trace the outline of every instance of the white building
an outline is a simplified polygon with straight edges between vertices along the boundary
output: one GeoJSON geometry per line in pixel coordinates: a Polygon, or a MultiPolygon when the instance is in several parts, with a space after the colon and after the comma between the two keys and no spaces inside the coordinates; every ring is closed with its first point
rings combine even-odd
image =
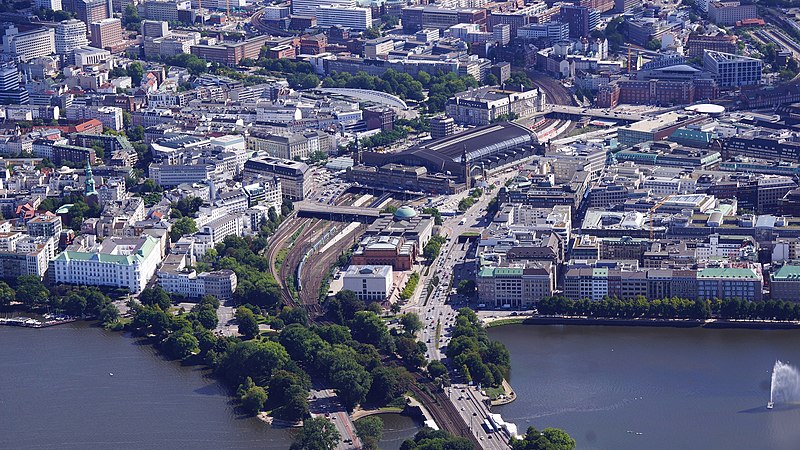
{"type": "Polygon", "coordinates": [[[389,297],[392,291],[393,279],[393,273],[392,266],[388,265],[374,266],[369,266],[350,265],[343,276],[343,289],[355,292],[359,299],[366,301],[384,301],[389,297]]]}
{"type": "Polygon", "coordinates": [[[72,105],[66,109],[66,118],[69,120],[83,120],[96,119],[100,121],[105,127],[119,132],[123,127],[122,109],[118,107],[108,106],[102,106],[98,107],[79,105],[72,105]]]}
{"type": "Polygon", "coordinates": [[[226,214],[221,217],[215,219],[202,226],[198,232],[190,236],[182,238],[179,242],[189,241],[193,243],[193,257],[200,258],[209,250],[215,247],[215,245],[223,241],[225,237],[232,235],[235,236],[242,236],[244,228],[243,215],[236,215],[226,214]]]}
{"type": "Polygon", "coordinates": [[[62,10],[62,4],[61,0],[35,0],[34,4],[41,9],[49,9],[55,11],[62,10]]]}
{"type": "Polygon", "coordinates": [[[211,295],[221,300],[226,300],[232,298],[237,286],[237,275],[231,270],[224,269],[218,271],[197,273],[194,269],[186,268],[186,255],[180,254],[173,254],[166,257],[163,264],[157,273],[159,285],[168,293],[183,295],[190,298],[200,298],[206,295],[211,295]]]}
{"type": "Polygon", "coordinates": [[[216,168],[211,164],[177,165],[160,164],[152,163],[149,167],[149,177],[161,186],[168,187],[173,187],[185,183],[198,183],[211,178],[216,168]]]}
{"type": "Polygon", "coordinates": [[[297,16],[312,17],[317,17],[317,8],[324,5],[339,5],[339,7],[356,7],[356,0],[294,0],[291,2],[292,14],[297,16]]]}
{"type": "Polygon", "coordinates": [[[65,56],[76,49],[84,46],[88,46],[89,42],[87,35],[87,27],[84,22],[76,19],[70,19],[59,22],[55,30],[55,52],[60,55],[65,56]]]}
{"type": "Polygon", "coordinates": [[[151,236],[143,236],[135,239],[108,237],[102,243],[84,251],[65,251],[59,254],[51,263],[51,268],[55,282],[80,285],[109,286],[123,288],[137,294],[143,290],[155,272],[161,260],[159,241],[151,236]]]}
{"type": "Polygon", "coordinates": [[[351,6],[345,6],[336,4],[330,5],[321,5],[316,9],[317,25],[320,27],[330,27],[337,26],[349,28],[356,30],[366,30],[372,26],[372,16],[370,8],[363,8],[351,6]]]}
{"type": "Polygon", "coordinates": [[[3,53],[11,59],[21,62],[26,62],[39,57],[53,54],[55,51],[54,31],[51,29],[41,28],[20,32],[15,26],[11,26],[5,29],[5,33],[2,37],[3,53]]]}

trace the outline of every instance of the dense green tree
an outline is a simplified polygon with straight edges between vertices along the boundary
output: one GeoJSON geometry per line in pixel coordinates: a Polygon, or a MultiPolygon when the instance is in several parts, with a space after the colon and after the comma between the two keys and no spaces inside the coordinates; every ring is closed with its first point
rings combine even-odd
{"type": "Polygon", "coordinates": [[[431,428],[425,427],[416,434],[413,439],[409,439],[403,442],[401,446],[401,450],[473,450],[474,448],[471,441],[465,438],[453,436],[443,430],[432,430],[431,428]]]}
{"type": "Polygon", "coordinates": [[[419,331],[424,327],[422,321],[416,313],[404,313],[400,318],[400,323],[406,335],[411,336],[415,335],[419,331]]]}
{"type": "Polygon", "coordinates": [[[383,321],[377,315],[370,311],[358,311],[355,315],[350,327],[353,338],[361,342],[371,344],[379,348],[385,345],[389,337],[388,329],[383,321]]]}
{"type": "Polygon", "coordinates": [[[427,367],[428,372],[431,378],[437,378],[442,376],[448,374],[448,368],[440,361],[436,360],[430,362],[427,367]]]}
{"type": "Polygon", "coordinates": [[[385,405],[397,398],[402,396],[406,391],[414,382],[413,376],[404,368],[392,365],[390,366],[381,365],[374,368],[371,372],[372,380],[372,384],[367,397],[369,401],[377,405],[385,405]]]}
{"type": "Polygon", "coordinates": [[[39,305],[47,303],[49,296],[49,291],[44,285],[37,275],[21,275],[16,280],[16,300],[26,305],[31,306],[39,305]]]}
{"type": "Polygon", "coordinates": [[[63,302],[63,307],[66,313],[67,314],[74,317],[79,317],[85,314],[86,306],[86,298],[76,292],[73,292],[65,298],[63,302]]]}
{"type": "Polygon", "coordinates": [[[198,228],[194,220],[190,217],[182,217],[174,223],[170,232],[170,237],[172,242],[176,242],[183,236],[197,232],[198,228]]]}
{"type": "Polygon", "coordinates": [[[152,288],[146,288],[140,293],[139,300],[144,305],[153,306],[157,306],[165,311],[171,306],[171,299],[168,293],[164,289],[159,286],[152,288]]]}
{"type": "Polygon", "coordinates": [[[361,440],[365,449],[377,450],[379,447],[379,443],[383,435],[384,423],[378,416],[369,416],[356,421],[355,424],[357,435],[361,440]]]}
{"type": "Polygon", "coordinates": [[[242,407],[251,415],[256,415],[262,408],[267,399],[267,395],[264,390],[264,389],[258,386],[255,386],[245,392],[245,393],[241,398],[242,407]]]}
{"type": "Polygon", "coordinates": [[[167,354],[178,359],[184,359],[199,351],[199,343],[196,337],[190,333],[185,331],[180,331],[172,334],[164,341],[164,349],[167,354]]]}
{"type": "Polygon", "coordinates": [[[357,405],[364,402],[371,386],[372,380],[370,374],[363,368],[358,366],[351,370],[343,370],[335,372],[331,378],[331,382],[338,397],[344,407],[351,411],[357,405]]]}
{"type": "Polygon", "coordinates": [[[290,448],[292,450],[333,450],[337,445],[341,437],[333,423],[323,417],[308,419],[304,421],[304,425],[290,448]]]}
{"type": "Polygon", "coordinates": [[[365,303],[357,297],[355,292],[348,290],[340,290],[328,303],[328,308],[329,314],[333,320],[339,324],[343,324],[348,321],[352,320],[356,313],[365,309],[365,303]]]}
{"type": "Polygon", "coordinates": [[[4,281],[0,281],[0,306],[6,306],[10,305],[13,300],[14,302],[15,294],[14,290],[4,281]]]}
{"type": "Polygon", "coordinates": [[[195,313],[197,321],[207,330],[213,330],[217,327],[218,323],[218,317],[217,313],[214,309],[208,308],[203,308],[195,313]]]}
{"type": "Polygon", "coordinates": [[[547,428],[541,432],[531,425],[527,430],[522,439],[511,438],[510,443],[513,450],[574,450],[576,443],[567,433],[562,430],[553,428],[547,428]]]}
{"type": "Polygon", "coordinates": [[[231,384],[236,385],[241,384],[249,375],[258,385],[267,386],[273,372],[286,367],[290,359],[284,348],[276,342],[250,340],[231,345],[227,352],[217,361],[216,368],[231,384]]]}
{"type": "Polygon", "coordinates": [[[260,331],[258,322],[253,313],[249,308],[240,307],[237,311],[236,316],[238,323],[238,332],[242,335],[244,339],[252,339],[259,335],[260,331]]]}
{"type": "Polygon", "coordinates": [[[108,304],[101,309],[98,315],[98,318],[101,324],[106,325],[116,322],[119,318],[120,314],[119,309],[113,304],[108,304]]]}

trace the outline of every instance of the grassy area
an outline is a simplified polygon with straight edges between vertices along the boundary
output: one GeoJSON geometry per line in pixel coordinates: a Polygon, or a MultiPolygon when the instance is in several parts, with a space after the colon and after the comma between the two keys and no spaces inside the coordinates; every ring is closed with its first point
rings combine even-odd
{"type": "Polygon", "coordinates": [[[437,325],[435,335],[435,343],[437,348],[438,348],[440,343],[441,327],[441,322],[438,318],[437,321],[437,325]]]}
{"type": "Polygon", "coordinates": [[[460,235],[461,237],[465,238],[476,237],[480,236],[480,233],[472,231],[468,231],[470,232],[465,232],[460,235]]]}
{"type": "Polygon", "coordinates": [[[524,318],[518,317],[502,319],[490,322],[485,324],[485,328],[489,328],[507,325],[522,324],[524,323],[524,318]]]}
{"type": "Polygon", "coordinates": [[[494,400],[496,399],[501,395],[505,393],[504,388],[501,386],[497,387],[492,387],[483,389],[486,393],[490,400],[494,400]]]}
{"type": "Polygon", "coordinates": [[[288,254],[289,250],[289,248],[283,248],[277,252],[275,260],[275,267],[277,271],[281,271],[280,270],[284,261],[288,254]]]}

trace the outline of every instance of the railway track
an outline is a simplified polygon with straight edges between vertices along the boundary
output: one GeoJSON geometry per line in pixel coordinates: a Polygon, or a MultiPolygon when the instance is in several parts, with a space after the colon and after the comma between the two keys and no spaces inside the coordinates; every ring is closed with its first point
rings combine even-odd
{"type": "Polygon", "coordinates": [[[449,433],[456,436],[461,436],[469,439],[475,446],[475,448],[481,448],[480,443],[454,405],[443,393],[439,392],[437,388],[428,383],[423,382],[421,375],[417,374],[417,383],[409,388],[414,395],[426,408],[431,414],[436,424],[449,433]],[[419,387],[420,384],[426,385],[434,389],[431,393],[427,392],[419,387]]]}

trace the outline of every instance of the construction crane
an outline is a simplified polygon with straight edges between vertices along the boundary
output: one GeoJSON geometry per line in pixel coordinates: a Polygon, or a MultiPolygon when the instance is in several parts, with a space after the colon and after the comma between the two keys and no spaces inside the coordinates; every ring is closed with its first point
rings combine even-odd
{"type": "Polygon", "coordinates": [[[654,241],[654,213],[669,200],[673,196],[670,194],[665,197],[655,205],[649,210],[650,230],[650,241],[654,241]]]}

